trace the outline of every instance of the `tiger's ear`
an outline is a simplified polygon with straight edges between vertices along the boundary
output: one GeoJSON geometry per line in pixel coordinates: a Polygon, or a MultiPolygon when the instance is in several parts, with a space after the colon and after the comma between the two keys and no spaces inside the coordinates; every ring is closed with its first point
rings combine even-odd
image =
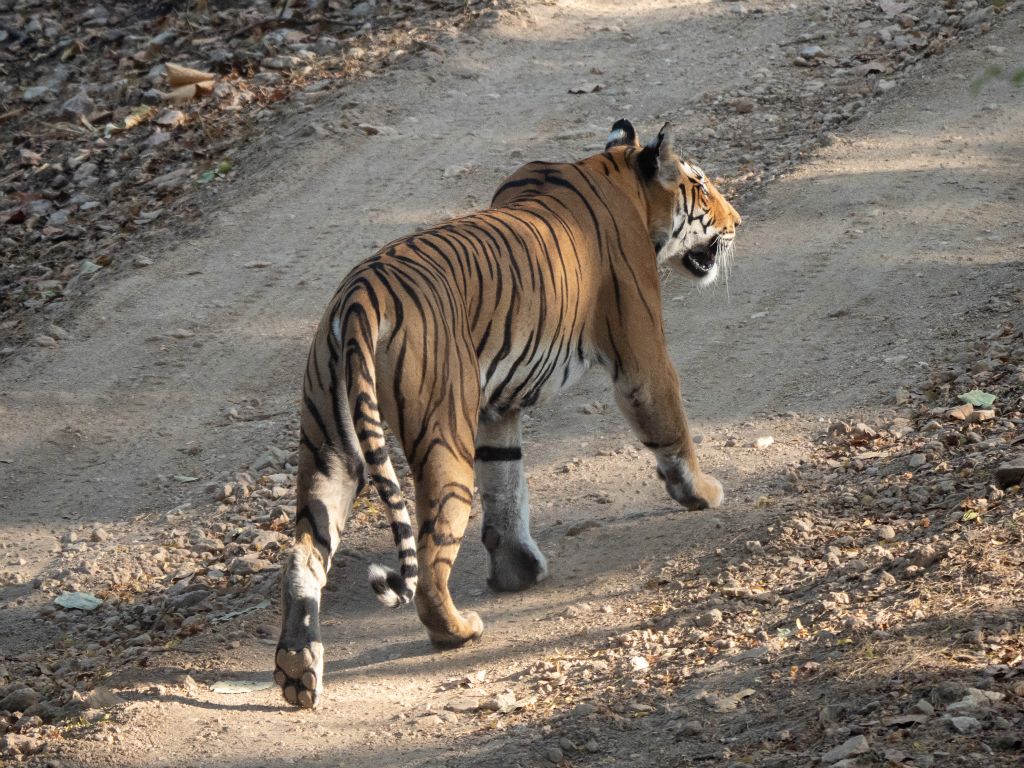
{"type": "Polygon", "coordinates": [[[645,146],[638,156],[638,162],[640,170],[645,179],[650,180],[658,176],[664,176],[666,180],[677,175],[677,170],[673,148],[672,127],[670,123],[666,122],[658,133],[657,137],[645,146]]]}
{"type": "Polygon", "coordinates": [[[631,146],[639,149],[640,144],[634,127],[627,119],[620,119],[614,123],[609,134],[605,149],[607,150],[619,146],[631,146]]]}

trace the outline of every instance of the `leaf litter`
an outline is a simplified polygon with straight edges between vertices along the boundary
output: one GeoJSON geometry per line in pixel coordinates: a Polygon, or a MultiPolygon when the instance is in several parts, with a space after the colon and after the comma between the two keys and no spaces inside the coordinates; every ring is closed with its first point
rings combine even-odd
{"type": "MultiPolygon", "coordinates": [[[[0,4],[0,41],[4,78],[0,93],[0,220],[5,258],[0,260],[0,358],[16,351],[15,343],[31,338],[33,317],[45,308],[60,309],[87,289],[95,274],[78,269],[88,259],[108,274],[134,266],[140,237],[155,226],[140,211],[163,208],[165,222],[191,227],[206,208],[202,190],[231,179],[238,149],[274,126],[278,114],[319,101],[355,76],[378,72],[409,55],[437,56],[436,40],[491,11],[487,0],[381,0],[354,13],[350,3],[337,0],[306,4],[259,0],[236,3],[96,3],[89,0],[13,0],[0,4]]],[[[332,129],[339,132],[361,130],[343,117],[332,129]]]]}

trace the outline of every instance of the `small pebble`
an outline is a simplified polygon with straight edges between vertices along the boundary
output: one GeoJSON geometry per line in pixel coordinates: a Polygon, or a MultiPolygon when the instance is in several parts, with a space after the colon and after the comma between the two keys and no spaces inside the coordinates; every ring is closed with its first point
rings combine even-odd
{"type": "Polygon", "coordinates": [[[678,728],[679,735],[686,737],[691,737],[699,734],[705,729],[700,720],[687,720],[680,724],[678,728]]]}
{"type": "Polygon", "coordinates": [[[913,709],[918,712],[930,716],[934,715],[935,711],[933,705],[927,700],[922,698],[917,701],[914,706],[913,709]]]}
{"type": "Polygon", "coordinates": [[[967,716],[956,716],[949,719],[950,725],[957,733],[968,733],[979,729],[981,724],[979,720],[973,717],[967,716]]]}
{"type": "Polygon", "coordinates": [[[702,627],[712,627],[722,622],[723,618],[722,610],[714,608],[705,613],[698,615],[694,621],[695,625],[702,627]]]}
{"type": "Polygon", "coordinates": [[[821,757],[821,762],[827,765],[831,765],[840,761],[870,751],[870,746],[868,740],[864,735],[858,735],[850,738],[840,745],[825,753],[821,757]]]}
{"type": "Polygon", "coordinates": [[[564,758],[563,751],[558,747],[548,747],[545,752],[545,756],[548,761],[555,764],[561,763],[564,758]]]}

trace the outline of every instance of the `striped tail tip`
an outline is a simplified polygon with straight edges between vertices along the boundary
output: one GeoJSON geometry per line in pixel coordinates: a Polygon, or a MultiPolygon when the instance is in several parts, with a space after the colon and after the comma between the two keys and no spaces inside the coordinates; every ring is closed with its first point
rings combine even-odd
{"type": "Polygon", "coordinates": [[[411,601],[413,597],[413,593],[399,574],[393,570],[374,564],[370,564],[368,571],[369,582],[378,599],[385,605],[389,607],[395,607],[411,601]]]}

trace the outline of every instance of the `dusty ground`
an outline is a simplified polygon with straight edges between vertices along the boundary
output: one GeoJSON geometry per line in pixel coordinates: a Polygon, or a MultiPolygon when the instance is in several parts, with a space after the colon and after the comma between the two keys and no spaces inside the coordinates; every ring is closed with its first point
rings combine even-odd
{"type": "Polygon", "coordinates": [[[1021,62],[1023,13],[1015,8],[892,76],[893,87],[878,88],[879,73],[835,76],[836,61],[794,67],[793,58],[806,43],[848,57],[893,19],[858,28],[859,3],[799,4],[672,3],[562,2],[524,6],[426,56],[357,85],[248,151],[249,168],[200,236],[154,249],[152,266],[101,285],[74,315],[70,337],[54,348],[21,350],[0,373],[0,505],[5,519],[1,683],[29,684],[54,697],[101,683],[129,703],[86,710],[77,727],[23,728],[48,749],[34,760],[70,765],[253,765],[377,765],[391,758],[410,765],[803,765],[861,735],[870,747],[846,765],[1018,765],[1021,751],[1020,490],[991,491],[993,466],[1021,435],[1020,377],[1021,279],[1024,93],[997,79],[975,96],[968,85],[988,64],[1021,62]],[[278,529],[290,497],[289,461],[301,366],[311,328],[342,273],[377,244],[428,221],[484,204],[502,176],[525,158],[571,158],[600,147],[610,121],[624,114],[649,133],[669,116],[680,124],[681,148],[736,189],[745,222],[729,286],[701,293],[672,278],[665,284],[668,331],[705,463],[727,486],[727,504],[710,514],[674,510],[617,413],[601,376],[588,377],[576,396],[533,413],[526,446],[537,540],[553,562],[550,581],[527,594],[499,597],[484,590],[484,551],[467,543],[453,578],[457,601],[481,613],[488,628],[482,642],[443,655],[432,650],[412,611],[381,610],[364,584],[364,565],[391,552],[371,510],[357,514],[326,596],[327,699],[315,714],[284,709],[273,689],[225,696],[208,689],[218,680],[268,681],[276,627],[272,568],[279,542],[264,544],[252,567],[235,563],[261,531],[278,529]],[[993,424],[970,424],[976,436],[928,442],[929,419],[974,385],[1000,394],[993,424]],[[299,132],[307,124],[332,125],[355,108],[361,121],[395,129],[373,136],[299,132]],[[53,595],[81,587],[108,600],[95,614],[52,610],[53,595]],[[928,478],[925,494],[879,492],[909,469],[928,478]],[[827,427],[837,421],[868,423],[881,435],[865,444],[827,427]],[[168,608],[193,586],[204,586],[204,613],[168,608]],[[884,577],[914,580],[889,604],[884,577]],[[163,552],[152,575],[139,570],[139,553],[163,552]],[[994,694],[957,710],[970,688],[994,694]],[[209,499],[227,481],[234,491],[220,506],[209,499]],[[954,369],[945,391],[935,382],[948,360],[954,369]],[[983,444],[967,468],[960,446],[983,444]],[[595,82],[603,88],[577,96],[567,90],[595,82]],[[975,717],[956,732],[950,716],[975,717]],[[770,434],[766,450],[748,444],[770,434]]]}
{"type": "MultiPolygon", "coordinates": [[[[496,12],[486,0],[422,0],[412,3],[329,1],[285,4],[276,0],[214,0],[210,2],[115,2],[104,5],[84,0],[4,0],[0,5],[0,209],[0,360],[16,350],[20,341],[49,346],[62,335],[50,329],[107,277],[149,265],[151,257],[132,248],[170,225],[183,236],[236,174],[235,154],[279,127],[281,116],[307,112],[353,77],[367,78],[410,55],[432,53],[462,25],[496,12]]],[[[306,124],[306,132],[374,131],[373,125],[346,124],[324,127],[306,124]]]]}

